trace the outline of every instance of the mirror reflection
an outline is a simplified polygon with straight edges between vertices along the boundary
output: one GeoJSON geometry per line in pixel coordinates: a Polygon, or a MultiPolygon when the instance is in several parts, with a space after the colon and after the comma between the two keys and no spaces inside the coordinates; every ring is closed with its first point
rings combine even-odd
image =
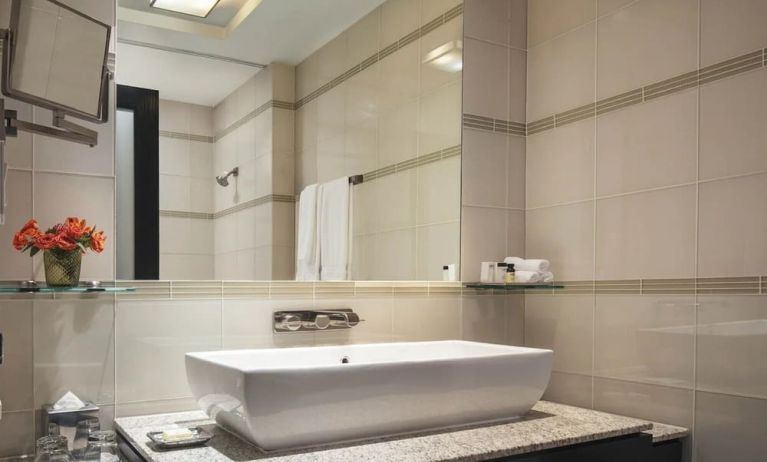
{"type": "Polygon", "coordinates": [[[119,279],[338,280],[442,280],[447,266],[459,275],[462,66],[462,16],[455,13],[455,2],[406,2],[374,0],[320,2],[264,0],[245,15],[236,1],[220,2],[204,19],[153,7],[139,0],[119,0],[117,50],[117,151],[118,204],[117,263],[119,279]],[[156,90],[158,127],[156,148],[146,142],[145,109],[135,101],[150,97],[156,90]],[[140,226],[156,221],[160,247],[153,250],[140,226]]]}
{"type": "Polygon", "coordinates": [[[4,92],[14,98],[53,109],[63,109],[66,113],[91,120],[100,120],[102,116],[103,81],[111,27],[55,1],[47,0],[13,0],[12,5],[12,17],[10,27],[12,48],[7,54],[5,68],[7,75],[4,92]]]}

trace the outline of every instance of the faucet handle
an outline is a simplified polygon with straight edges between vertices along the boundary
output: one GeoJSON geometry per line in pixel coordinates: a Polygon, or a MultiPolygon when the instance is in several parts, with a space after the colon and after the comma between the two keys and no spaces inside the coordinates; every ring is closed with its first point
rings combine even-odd
{"type": "Polygon", "coordinates": [[[301,317],[295,314],[285,313],[281,313],[276,321],[275,326],[278,330],[291,331],[297,331],[301,328],[302,324],[301,317]]]}

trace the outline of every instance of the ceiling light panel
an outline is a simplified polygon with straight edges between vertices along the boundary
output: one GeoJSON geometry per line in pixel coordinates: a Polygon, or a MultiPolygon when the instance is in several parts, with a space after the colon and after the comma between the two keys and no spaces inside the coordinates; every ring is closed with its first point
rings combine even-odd
{"type": "Polygon", "coordinates": [[[151,6],[156,8],[203,18],[208,16],[208,15],[220,0],[152,0],[150,4],[151,6]]]}

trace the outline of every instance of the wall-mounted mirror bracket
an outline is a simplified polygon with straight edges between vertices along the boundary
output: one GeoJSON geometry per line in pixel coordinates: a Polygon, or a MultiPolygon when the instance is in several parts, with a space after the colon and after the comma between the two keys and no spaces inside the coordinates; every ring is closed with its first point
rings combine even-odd
{"type": "Polygon", "coordinates": [[[98,134],[97,132],[78,125],[64,119],[65,115],[59,111],[53,110],[53,127],[38,124],[30,122],[22,121],[17,118],[17,111],[13,110],[4,110],[4,122],[5,132],[1,139],[5,139],[5,136],[17,136],[19,130],[26,131],[32,133],[87,145],[94,147],[98,142],[98,134]]]}

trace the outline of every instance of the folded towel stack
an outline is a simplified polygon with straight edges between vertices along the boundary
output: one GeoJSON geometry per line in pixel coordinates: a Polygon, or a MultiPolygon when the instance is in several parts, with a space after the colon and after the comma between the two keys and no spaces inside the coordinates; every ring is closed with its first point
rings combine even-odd
{"type": "Polygon", "coordinates": [[[549,261],[544,259],[525,259],[518,257],[505,257],[504,262],[508,264],[514,264],[515,272],[515,282],[524,283],[553,282],[555,276],[548,270],[550,265],[549,261]]]}

